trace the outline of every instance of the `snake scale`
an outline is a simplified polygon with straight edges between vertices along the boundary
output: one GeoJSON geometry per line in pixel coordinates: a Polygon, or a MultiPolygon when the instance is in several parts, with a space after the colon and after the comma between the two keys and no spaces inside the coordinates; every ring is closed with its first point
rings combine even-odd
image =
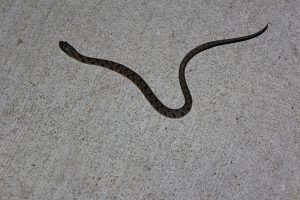
{"type": "Polygon", "coordinates": [[[73,58],[82,63],[86,64],[95,65],[107,68],[120,74],[124,76],[133,82],[141,91],[145,97],[153,107],[156,111],[165,116],[171,118],[180,118],[184,116],[191,110],[192,104],[192,97],[186,82],[185,74],[185,70],[188,63],[195,55],[205,50],[218,46],[233,43],[239,42],[251,39],[256,37],[265,32],[268,27],[268,25],[261,30],[253,34],[241,37],[213,41],[205,43],[193,49],[185,56],[181,62],[179,69],[179,81],[185,101],[184,105],[182,107],[175,109],[170,108],[164,105],[157,97],[143,78],[135,72],[127,67],[121,64],[112,61],[101,59],[84,56],[76,51],[75,48],[66,42],[60,41],[59,46],[67,55],[73,58]]]}

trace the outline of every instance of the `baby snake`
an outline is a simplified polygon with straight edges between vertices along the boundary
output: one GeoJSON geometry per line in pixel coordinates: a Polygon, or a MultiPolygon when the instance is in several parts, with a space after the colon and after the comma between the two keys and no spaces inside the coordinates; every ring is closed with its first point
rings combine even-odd
{"type": "Polygon", "coordinates": [[[59,46],[67,55],[73,58],[82,63],[104,67],[116,72],[124,76],[133,82],[141,91],[146,98],[156,111],[165,116],[171,118],[180,118],[184,116],[191,110],[192,104],[192,97],[186,82],[185,75],[185,69],[189,61],[197,54],[203,51],[214,47],[231,43],[239,42],[251,39],[256,37],[263,33],[268,27],[268,25],[263,28],[263,29],[256,33],[249,35],[241,37],[220,40],[208,42],[197,47],[193,49],[185,56],[181,62],[179,69],[179,80],[182,91],[184,96],[185,102],[181,108],[173,109],[166,106],[161,102],[153,92],[147,83],[137,73],[125,66],[121,64],[112,61],[101,59],[89,57],[83,55],[77,52],[74,47],[73,47],[66,42],[60,41],[59,46]]]}

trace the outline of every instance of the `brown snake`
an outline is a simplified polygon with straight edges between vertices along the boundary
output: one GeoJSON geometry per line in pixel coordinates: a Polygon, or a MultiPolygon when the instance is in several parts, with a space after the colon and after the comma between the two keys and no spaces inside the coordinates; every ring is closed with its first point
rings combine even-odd
{"type": "Polygon", "coordinates": [[[192,104],[192,97],[186,82],[185,75],[185,69],[189,61],[197,54],[203,51],[214,47],[231,43],[239,42],[251,39],[256,37],[263,33],[268,27],[268,25],[263,28],[263,29],[256,33],[249,35],[241,37],[220,40],[208,42],[201,45],[193,49],[185,56],[181,62],[179,69],[179,80],[182,91],[184,96],[185,102],[183,106],[179,108],[175,109],[170,108],[164,105],[157,97],[153,92],[147,83],[137,73],[125,66],[121,64],[115,62],[102,59],[94,58],[85,56],[79,53],[70,45],[66,42],[60,41],[59,46],[67,55],[73,58],[82,63],[86,64],[95,65],[107,68],[120,74],[124,76],[133,82],[141,91],[146,98],[156,111],[165,116],[171,118],[180,118],[184,116],[191,110],[192,104]]]}

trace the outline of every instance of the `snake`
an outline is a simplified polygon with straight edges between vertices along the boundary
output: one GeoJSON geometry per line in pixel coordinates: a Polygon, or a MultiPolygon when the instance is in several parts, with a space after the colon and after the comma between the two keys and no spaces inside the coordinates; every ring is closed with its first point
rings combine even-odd
{"type": "Polygon", "coordinates": [[[159,113],[166,117],[171,118],[180,118],[188,114],[192,107],[192,96],[188,87],[185,76],[185,70],[188,63],[194,56],[203,51],[214,47],[227,44],[240,42],[254,38],[260,35],[268,28],[267,24],[263,29],[253,34],[245,36],[227,39],[217,40],[208,42],[196,47],[187,53],[181,62],[179,68],[179,81],[180,85],[184,98],[185,102],[183,106],[179,108],[170,108],[163,104],[157,97],[147,83],[139,74],[127,67],[119,63],[103,59],[95,58],[86,56],[81,54],[71,45],[64,41],[59,41],[59,46],[62,51],[72,58],[82,63],[90,65],[95,65],[103,67],[111,70],[120,74],[124,76],[133,82],[139,89],[154,109],[159,113]]]}

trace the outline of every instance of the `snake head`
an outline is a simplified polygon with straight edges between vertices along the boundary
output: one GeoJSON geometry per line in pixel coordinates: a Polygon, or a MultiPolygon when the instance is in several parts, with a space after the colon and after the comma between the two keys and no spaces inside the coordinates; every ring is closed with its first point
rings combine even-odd
{"type": "Polygon", "coordinates": [[[59,44],[59,46],[61,49],[63,51],[68,55],[71,57],[76,58],[74,59],[78,59],[79,55],[80,55],[76,50],[76,49],[66,42],[62,41],[60,41],[59,44]]]}

